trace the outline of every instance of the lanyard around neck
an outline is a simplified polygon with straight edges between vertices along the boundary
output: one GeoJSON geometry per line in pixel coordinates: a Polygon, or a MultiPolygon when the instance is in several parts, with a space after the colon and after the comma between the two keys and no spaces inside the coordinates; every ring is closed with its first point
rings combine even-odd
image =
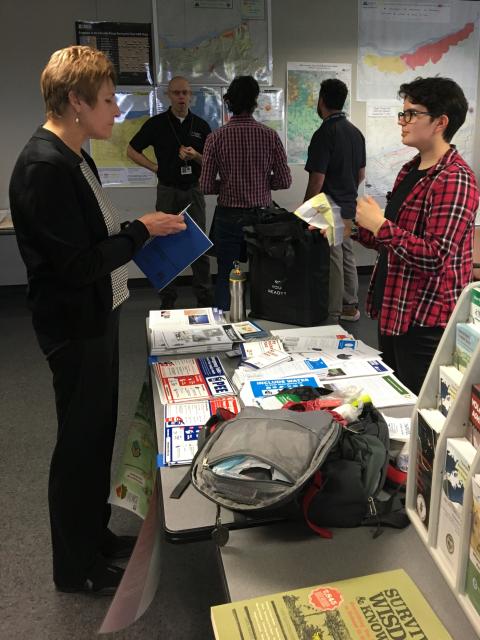
{"type": "MultiPolygon", "coordinates": [[[[183,144],[180,139],[175,129],[175,127],[171,119],[171,112],[167,112],[168,121],[172,132],[179,146],[179,148],[183,144]]],[[[194,114],[190,112],[191,116],[191,122],[188,137],[191,137],[192,127],[193,129],[194,114]]],[[[177,116],[172,116],[175,117],[177,116]]]]}

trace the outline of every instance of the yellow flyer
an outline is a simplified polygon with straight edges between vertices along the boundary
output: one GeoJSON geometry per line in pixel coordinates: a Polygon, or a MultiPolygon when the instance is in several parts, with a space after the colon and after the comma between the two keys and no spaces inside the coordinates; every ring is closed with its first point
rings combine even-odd
{"type": "Polygon", "coordinates": [[[336,246],[342,243],[343,239],[344,225],[340,213],[340,209],[337,205],[331,204],[326,194],[322,192],[312,197],[297,208],[293,213],[298,217],[311,226],[316,227],[326,232],[326,237],[330,246],[336,246]]]}
{"type": "Polygon", "coordinates": [[[212,607],[211,616],[216,640],[268,640],[272,639],[291,640],[453,640],[410,577],[402,570],[395,570],[308,588],[300,589],[212,607]]]}

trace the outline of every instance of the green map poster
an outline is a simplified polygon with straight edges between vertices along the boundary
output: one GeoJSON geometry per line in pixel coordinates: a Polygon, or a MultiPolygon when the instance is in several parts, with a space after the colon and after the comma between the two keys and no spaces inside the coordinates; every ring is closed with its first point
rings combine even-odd
{"type": "Polygon", "coordinates": [[[329,78],[337,78],[345,82],[350,91],[344,109],[349,116],[350,112],[351,64],[337,63],[319,63],[287,62],[287,155],[289,164],[305,164],[307,157],[307,151],[312,135],[321,124],[321,120],[317,113],[318,96],[321,82],[329,78]]]}
{"type": "MultiPolygon", "coordinates": [[[[94,160],[99,171],[102,185],[107,187],[156,186],[157,180],[155,174],[148,170],[137,165],[126,156],[127,147],[132,137],[149,118],[155,114],[154,89],[126,89],[118,88],[115,95],[121,114],[115,121],[111,137],[107,140],[90,140],[90,153],[94,160]]],[[[152,147],[148,147],[144,152],[147,157],[154,162],[156,162],[152,147]]]]}

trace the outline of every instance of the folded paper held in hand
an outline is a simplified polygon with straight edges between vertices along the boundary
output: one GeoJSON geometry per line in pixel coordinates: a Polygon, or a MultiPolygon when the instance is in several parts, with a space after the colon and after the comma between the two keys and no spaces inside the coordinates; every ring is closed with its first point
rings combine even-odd
{"type": "Polygon", "coordinates": [[[305,222],[310,225],[326,231],[326,237],[330,246],[337,246],[343,242],[344,224],[340,212],[340,207],[331,203],[325,193],[321,193],[312,197],[295,210],[294,214],[305,222]]]}

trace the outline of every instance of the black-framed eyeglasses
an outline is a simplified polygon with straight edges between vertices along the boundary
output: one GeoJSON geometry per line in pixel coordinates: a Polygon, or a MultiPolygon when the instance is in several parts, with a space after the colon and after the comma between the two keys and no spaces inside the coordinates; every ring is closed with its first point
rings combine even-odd
{"type": "Polygon", "coordinates": [[[409,123],[412,119],[413,118],[418,116],[419,115],[429,115],[433,117],[433,116],[434,115],[429,112],[416,110],[414,109],[407,109],[404,111],[400,111],[397,115],[399,120],[404,119],[405,123],[409,123]]]}

